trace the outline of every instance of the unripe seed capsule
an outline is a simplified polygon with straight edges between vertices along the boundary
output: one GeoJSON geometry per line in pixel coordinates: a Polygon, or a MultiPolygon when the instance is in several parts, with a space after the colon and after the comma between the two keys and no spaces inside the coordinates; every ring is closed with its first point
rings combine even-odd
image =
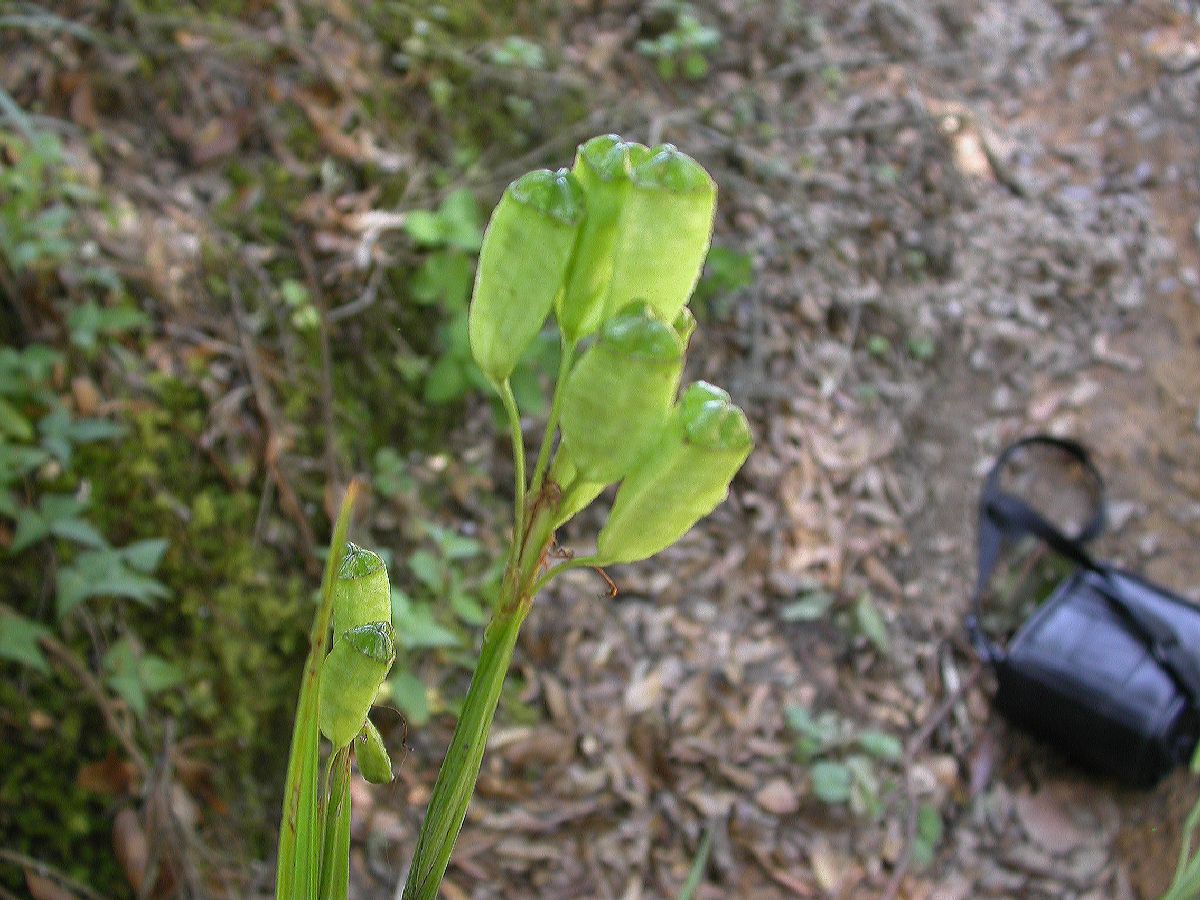
{"type": "Polygon", "coordinates": [[[563,286],[580,227],[585,217],[584,195],[574,176],[562,168],[557,172],[538,170],[524,175],[508,187],[492,215],[483,240],[468,321],[468,332],[472,355],[486,376],[496,385],[509,377],[534,337],[538,334],[563,286]]]}
{"type": "Polygon", "coordinates": [[[379,732],[368,717],[354,742],[355,755],[361,774],[366,781],[373,784],[386,784],[391,782],[394,777],[390,757],[379,732]]]}
{"type": "Polygon", "coordinates": [[[658,444],[644,457],[620,485],[609,517],[597,539],[597,554],[603,565],[643,560],[676,542],[701,518],[712,512],[727,496],[729,485],[754,446],[744,413],[730,402],[728,393],[704,382],[693,383],[682,395],[658,444]]]}
{"type": "Polygon", "coordinates": [[[394,632],[390,622],[381,621],[360,626],[346,631],[337,639],[322,665],[319,689],[319,724],[322,733],[338,748],[347,745],[360,731],[380,686],[390,670],[395,658],[394,632]]]}
{"type": "Polygon", "coordinates": [[[669,144],[654,149],[653,154],[632,168],[628,193],[622,206],[614,255],[613,274],[602,318],[607,319],[634,299],[644,299],[669,322],[687,302],[699,278],[711,239],[716,203],[716,184],[698,163],[669,144]]]}
{"type": "Polygon", "coordinates": [[[615,134],[597,136],[579,146],[572,171],[586,195],[587,215],[582,226],[564,292],[556,300],[555,309],[559,327],[569,343],[573,344],[599,327],[613,271],[613,251],[618,235],[618,222],[622,207],[629,190],[631,168],[651,156],[649,149],[640,144],[625,141],[615,134]]]}
{"type": "Polygon", "coordinates": [[[391,620],[391,603],[388,573],[382,559],[375,553],[348,542],[333,590],[334,634],[340,635],[349,630],[368,623],[391,620]]]}
{"type": "Polygon", "coordinates": [[[631,305],[604,324],[597,340],[581,357],[568,376],[563,389],[561,421],[563,445],[580,476],[591,483],[608,484],[620,480],[656,440],[668,416],[683,366],[684,342],[678,332],[644,303],[631,305]]]}

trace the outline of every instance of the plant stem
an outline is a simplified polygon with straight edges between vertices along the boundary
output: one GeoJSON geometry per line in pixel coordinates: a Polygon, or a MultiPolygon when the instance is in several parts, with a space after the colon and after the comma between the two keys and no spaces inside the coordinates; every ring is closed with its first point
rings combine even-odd
{"type": "Polygon", "coordinates": [[[329,769],[328,800],[323,815],[322,829],[323,833],[318,895],[321,900],[346,900],[348,893],[348,881],[351,803],[349,791],[350,775],[350,753],[348,745],[331,752],[329,769]]]}
{"type": "Polygon", "coordinates": [[[514,548],[518,547],[524,530],[526,473],[524,443],[520,422],[520,415],[509,379],[504,379],[497,388],[508,417],[514,457],[515,473],[514,548]]]}
{"type": "Polygon", "coordinates": [[[276,900],[313,900],[317,897],[321,840],[318,787],[318,688],[320,672],[326,652],[331,621],[333,585],[343,556],[351,512],[360,487],[353,481],[347,489],[334,527],[322,585],[321,604],[315,616],[309,639],[310,649],[306,660],[290,747],[281,824],[276,879],[276,900]]]}
{"type": "Polygon", "coordinates": [[[574,359],[575,344],[563,337],[561,345],[560,364],[550,411],[538,456],[536,461],[531,483],[533,492],[540,490],[549,460],[553,439],[561,413],[561,389],[566,380],[574,359]]]}
{"type": "Polygon", "coordinates": [[[515,610],[510,609],[515,598],[502,596],[495,616],[485,631],[480,657],[461,711],[460,718],[432,793],[403,895],[404,900],[432,900],[436,897],[471,798],[481,765],[488,734],[527,605],[518,603],[515,610]]]}
{"type": "Polygon", "coordinates": [[[603,562],[597,557],[593,555],[569,560],[548,570],[535,582],[532,593],[536,596],[551,580],[564,572],[585,567],[600,568],[603,562]]]}
{"type": "Polygon", "coordinates": [[[540,494],[531,506],[529,527],[517,537],[524,538],[505,574],[493,616],[484,633],[480,655],[451,742],[431,795],[403,893],[403,900],[435,900],[472,796],[484,755],[488,735],[521,626],[533,603],[535,584],[545,583],[538,575],[551,535],[558,491],[546,499],[540,494]]]}
{"type": "Polygon", "coordinates": [[[1198,800],[1186,817],[1182,832],[1180,853],[1173,882],[1161,900],[1183,900],[1194,895],[1196,884],[1200,877],[1200,858],[1195,859],[1191,858],[1191,846],[1197,827],[1200,823],[1200,800],[1198,800]]]}

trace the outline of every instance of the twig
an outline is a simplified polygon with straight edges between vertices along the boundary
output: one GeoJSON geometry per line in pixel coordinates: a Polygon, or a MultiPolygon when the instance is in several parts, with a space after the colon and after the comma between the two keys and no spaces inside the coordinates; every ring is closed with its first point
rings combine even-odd
{"type": "Polygon", "coordinates": [[[103,896],[86,885],[47,863],[14,850],[0,848],[0,860],[25,869],[32,869],[39,875],[57,882],[63,886],[78,894],[86,900],[104,900],[103,896]]]}
{"type": "Polygon", "coordinates": [[[904,784],[907,809],[906,830],[904,848],[882,896],[882,900],[896,900],[904,878],[912,862],[918,824],[918,808],[912,785],[911,770],[917,753],[922,749],[938,726],[943,722],[962,698],[979,681],[983,671],[982,665],[977,661],[963,682],[942,701],[928,716],[906,743],[904,758],[904,784]]]}
{"type": "Polygon", "coordinates": [[[318,312],[318,334],[321,364],[320,381],[322,400],[322,414],[325,433],[325,459],[327,486],[332,490],[340,483],[336,445],[336,426],[334,414],[335,401],[331,370],[332,365],[329,332],[328,306],[317,275],[315,264],[307,247],[299,235],[294,235],[293,241],[315,306],[318,312]]]}
{"type": "Polygon", "coordinates": [[[246,315],[236,279],[230,279],[229,284],[238,335],[256,403],[267,430],[267,441],[264,453],[264,460],[269,476],[274,482],[280,498],[280,504],[296,525],[300,533],[305,568],[311,577],[319,577],[321,568],[314,551],[316,541],[314,533],[304,514],[294,490],[278,467],[278,460],[282,450],[282,441],[276,424],[277,414],[268,386],[259,366],[256,349],[251,341],[246,322],[246,315]]]}
{"type": "Polygon", "coordinates": [[[372,306],[377,300],[379,286],[382,280],[383,272],[383,267],[376,265],[372,271],[369,277],[365,288],[358,298],[333,308],[329,310],[325,317],[327,323],[335,323],[358,314],[372,306]]]}
{"type": "Polygon", "coordinates": [[[76,679],[97,705],[109,730],[118,741],[137,770],[140,778],[146,778],[150,769],[145,757],[128,730],[120,720],[109,697],[93,675],[71,650],[52,636],[47,635],[40,638],[40,645],[63,666],[76,679]]]}
{"type": "Polygon", "coordinates": [[[953,62],[970,60],[969,51],[948,52],[940,50],[936,52],[902,56],[896,54],[868,53],[836,58],[820,53],[807,54],[779,65],[765,72],[761,78],[765,81],[771,81],[820,72],[826,69],[851,70],[872,68],[902,62],[939,65],[943,68],[953,62]]]}
{"type": "Polygon", "coordinates": [[[0,86],[0,113],[3,117],[11,121],[24,138],[31,144],[35,142],[37,136],[27,112],[20,107],[9,93],[0,86]]]}

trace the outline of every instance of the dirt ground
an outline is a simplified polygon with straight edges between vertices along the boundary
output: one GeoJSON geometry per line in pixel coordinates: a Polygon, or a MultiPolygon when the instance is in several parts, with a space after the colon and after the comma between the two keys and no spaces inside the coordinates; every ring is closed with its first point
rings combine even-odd
{"type": "MultiPolygon", "coordinates": [[[[706,833],[713,847],[697,898],[1151,898],[1164,889],[1176,862],[1180,822],[1197,796],[1196,778],[1180,773],[1148,793],[1091,780],[999,721],[961,625],[975,569],[974,515],[981,474],[1005,443],[1035,430],[1075,436],[1091,447],[1109,486],[1112,526],[1097,551],[1200,602],[1200,24],[1187,4],[1158,2],[883,0],[696,4],[696,15],[722,34],[703,79],[664,79],[634,45],[664,32],[663,13],[638,3],[574,1],[528,27],[552,58],[546,71],[526,73],[529,96],[583,80],[588,109],[516,161],[524,168],[567,165],[575,142],[609,130],[649,143],[670,140],[705,164],[721,188],[715,243],[750,255],[755,279],[696,334],[687,374],[721,383],[748,412],[759,445],[724,506],[658,560],[609,572],[621,590],[615,601],[591,573],[573,573],[537,601],[513,663],[537,723],[498,723],[442,895],[447,898],[665,898],[677,896],[706,833]],[[863,758],[855,803],[824,803],[813,788],[813,762],[863,758]],[[791,708],[834,717],[846,743],[802,761],[791,708]],[[900,751],[861,755],[852,745],[864,730],[897,737],[900,751]]],[[[158,259],[172,310],[237,358],[236,339],[187,305],[185,286],[219,189],[195,158],[146,161],[127,130],[119,147],[130,204],[152,210],[128,240],[130,263],[158,259]]],[[[453,723],[443,716],[409,733],[396,784],[382,789],[355,784],[354,897],[395,897],[453,723]]],[[[331,294],[367,290],[357,258],[374,195],[368,190],[337,207],[306,206],[316,275],[331,294]]],[[[494,484],[508,483],[505,441],[476,397],[450,440],[458,459],[490,460],[494,484]]],[[[318,35],[327,67],[373,60],[343,4],[333,3],[318,35]]],[[[303,107],[334,156],[421,152],[347,137],[353,117],[320,119],[315,88],[303,107]]],[[[269,115],[252,107],[193,153],[231,154],[269,115]]],[[[227,413],[242,427],[261,418],[240,367],[230,365],[227,413]]],[[[462,503],[461,526],[500,529],[462,503]]],[[[598,523],[588,515],[559,539],[569,545],[598,523]]],[[[180,47],[203,56],[204,39],[180,31],[180,47]]],[[[495,195],[498,168],[467,186],[495,195]]],[[[183,327],[163,343],[194,340],[183,327]]],[[[436,191],[414,188],[426,209],[436,191]]]]}

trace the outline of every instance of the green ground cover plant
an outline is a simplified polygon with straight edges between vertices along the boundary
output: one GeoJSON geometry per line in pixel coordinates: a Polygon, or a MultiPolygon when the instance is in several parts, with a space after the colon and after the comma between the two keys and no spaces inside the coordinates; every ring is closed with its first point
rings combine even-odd
{"type": "MultiPolygon", "coordinates": [[[[717,187],[699,164],[668,144],[652,149],[608,134],[581,144],[572,170],[534,170],[509,185],[483,236],[466,327],[472,359],[504,405],[516,464],[512,537],[495,596],[487,611],[469,596],[458,601],[460,617],[489,617],[475,669],[414,850],[403,897],[424,900],[436,897],[473,793],[489,731],[520,630],[539,592],[563,571],[641,561],[670,546],[720,503],[753,445],[746,418],[722,389],[701,381],[681,389],[684,356],[696,323],[687,306],[709,250],[717,187]],[[530,472],[513,376],[552,313],[559,329],[559,368],[542,441],[530,472]],[[593,550],[579,555],[554,549],[554,532],[613,485],[619,487],[593,550]]],[[[385,774],[366,714],[391,667],[406,624],[391,618],[398,608],[383,573],[370,602],[346,594],[350,567],[365,552],[345,543],[350,495],[335,530],[296,718],[281,831],[276,897],[345,897],[349,830],[348,770],[351,744],[363,769],[363,749],[376,758],[367,766],[385,774]],[[320,775],[318,730],[329,742],[324,776],[320,775]]],[[[459,540],[441,540],[442,558],[421,550],[408,563],[426,587],[456,593],[447,561],[470,550],[459,540]]],[[[413,615],[411,600],[398,610],[413,615]]]]}

